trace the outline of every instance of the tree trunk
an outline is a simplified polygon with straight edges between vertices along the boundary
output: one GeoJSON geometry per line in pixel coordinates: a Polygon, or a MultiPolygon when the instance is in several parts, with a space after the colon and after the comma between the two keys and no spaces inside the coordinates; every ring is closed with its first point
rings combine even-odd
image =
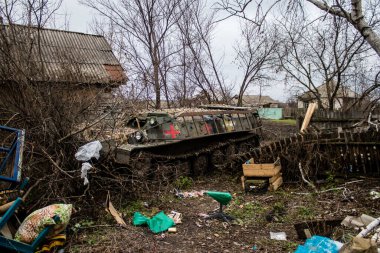
{"type": "Polygon", "coordinates": [[[153,55],[154,58],[153,63],[153,70],[154,86],[156,98],[155,99],[155,108],[157,109],[161,109],[160,85],[159,78],[159,63],[157,55],[157,50],[158,49],[154,48],[153,55]]]}
{"type": "Polygon", "coordinates": [[[374,32],[374,30],[366,23],[362,17],[358,22],[355,23],[353,22],[350,23],[361,33],[364,38],[368,43],[376,52],[378,55],[379,57],[380,55],[380,36],[374,32]]]}
{"type": "Polygon", "coordinates": [[[242,106],[242,102],[244,101],[242,101],[243,95],[244,94],[239,94],[238,99],[237,106],[242,106]]]}
{"type": "Polygon", "coordinates": [[[363,37],[375,51],[380,57],[380,37],[364,19],[364,16],[362,8],[362,0],[351,0],[351,9],[352,9],[351,13],[347,11],[343,10],[337,10],[327,5],[324,1],[316,0],[306,0],[313,4],[318,8],[331,14],[345,18],[349,22],[360,32],[363,37]]]}
{"type": "Polygon", "coordinates": [[[328,110],[331,112],[334,111],[334,99],[333,98],[329,100],[328,110]]]}

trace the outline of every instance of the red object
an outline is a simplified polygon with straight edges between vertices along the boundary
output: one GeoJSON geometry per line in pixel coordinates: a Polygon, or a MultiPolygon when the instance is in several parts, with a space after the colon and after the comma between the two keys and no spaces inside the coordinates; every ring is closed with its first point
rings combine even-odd
{"type": "Polygon", "coordinates": [[[203,126],[205,126],[205,129],[208,134],[214,133],[213,132],[212,128],[210,124],[207,123],[203,126]]]}
{"type": "Polygon", "coordinates": [[[179,133],[180,135],[180,131],[179,131],[175,129],[173,124],[170,125],[170,130],[164,131],[164,134],[167,135],[171,135],[171,138],[174,139],[176,138],[179,133]]]}

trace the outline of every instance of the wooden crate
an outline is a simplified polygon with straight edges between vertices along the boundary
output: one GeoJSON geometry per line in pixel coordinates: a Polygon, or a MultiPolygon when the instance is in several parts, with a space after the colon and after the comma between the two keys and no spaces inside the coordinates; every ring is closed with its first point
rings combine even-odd
{"type": "Polygon", "coordinates": [[[246,189],[246,184],[251,181],[258,180],[268,179],[268,191],[275,191],[281,186],[283,182],[282,173],[279,173],[269,178],[267,177],[249,177],[241,176],[241,181],[243,190],[248,190],[250,189],[246,189]]]}
{"type": "Polygon", "coordinates": [[[280,177],[279,177],[272,183],[270,183],[270,185],[268,189],[270,191],[275,191],[282,185],[283,181],[283,179],[281,175],[280,177]]]}
{"type": "Polygon", "coordinates": [[[242,165],[243,169],[243,175],[246,177],[272,177],[278,174],[281,169],[280,160],[279,158],[273,163],[272,163],[255,164],[253,159],[249,159],[248,163],[245,163],[242,165]]]}

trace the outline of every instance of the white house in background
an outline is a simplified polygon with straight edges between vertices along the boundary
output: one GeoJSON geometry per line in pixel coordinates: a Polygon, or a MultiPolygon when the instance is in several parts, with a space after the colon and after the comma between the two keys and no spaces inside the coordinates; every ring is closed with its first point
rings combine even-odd
{"type": "MultiPolygon", "coordinates": [[[[338,90],[333,102],[333,110],[339,110],[343,108],[347,108],[348,106],[352,105],[358,97],[358,94],[346,87],[341,86],[338,90]]],[[[318,103],[318,99],[316,98],[316,94],[310,91],[308,91],[298,96],[298,108],[303,109],[308,107],[309,103],[315,102],[318,103]]],[[[321,102],[324,108],[328,108],[329,105],[328,100],[327,84],[324,84],[317,87],[315,92],[320,96],[321,102]]],[[[334,89],[334,84],[331,82],[329,82],[330,90],[334,89]]]]}

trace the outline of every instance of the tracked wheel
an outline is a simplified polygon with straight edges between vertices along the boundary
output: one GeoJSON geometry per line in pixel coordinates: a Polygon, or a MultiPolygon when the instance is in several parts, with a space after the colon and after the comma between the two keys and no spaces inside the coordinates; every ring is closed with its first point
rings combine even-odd
{"type": "Polygon", "coordinates": [[[192,171],[194,176],[199,176],[203,175],[208,171],[209,165],[209,160],[207,155],[205,154],[204,154],[194,157],[192,164],[192,171]]]}
{"type": "Polygon", "coordinates": [[[245,153],[249,152],[250,148],[250,145],[247,143],[243,142],[239,144],[238,147],[238,153],[245,153]]]}
{"type": "Polygon", "coordinates": [[[230,144],[226,147],[225,154],[226,154],[226,158],[230,160],[230,159],[234,159],[233,158],[236,154],[237,153],[237,149],[236,144],[232,144],[234,143],[230,144]]]}
{"type": "Polygon", "coordinates": [[[178,162],[177,169],[177,175],[180,176],[187,176],[191,175],[191,161],[187,160],[181,160],[178,162]]]}
{"type": "Polygon", "coordinates": [[[145,179],[147,179],[152,176],[151,175],[150,171],[152,166],[150,158],[142,157],[136,157],[134,163],[132,170],[133,170],[133,174],[140,178],[145,179]]]}
{"type": "Polygon", "coordinates": [[[217,168],[223,166],[226,161],[226,158],[224,153],[219,149],[217,149],[212,153],[211,158],[212,167],[217,168]]]}
{"type": "Polygon", "coordinates": [[[237,149],[237,145],[234,143],[230,143],[225,149],[225,159],[230,165],[231,166],[230,169],[233,168],[237,167],[237,163],[235,162],[234,161],[238,151],[237,149]]]}

